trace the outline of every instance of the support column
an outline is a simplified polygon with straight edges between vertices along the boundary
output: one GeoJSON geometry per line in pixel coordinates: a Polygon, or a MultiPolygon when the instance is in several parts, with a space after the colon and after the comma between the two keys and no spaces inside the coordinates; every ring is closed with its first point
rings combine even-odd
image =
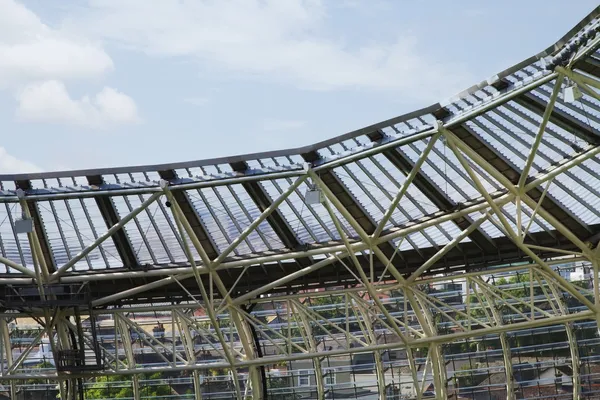
{"type": "MultiPolygon", "coordinates": [[[[10,339],[10,335],[7,322],[5,318],[0,318],[0,327],[1,337],[3,344],[3,348],[7,363],[7,367],[10,369],[13,364],[13,360],[12,349],[10,339]]],[[[16,388],[15,381],[11,379],[10,383],[10,387],[11,399],[16,399],[16,388]]]]}
{"type": "MultiPolygon", "coordinates": [[[[385,264],[404,290],[405,295],[411,305],[424,332],[427,337],[433,337],[437,336],[437,332],[434,321],[428,308],[421,305],[416,299],[406,281],[393,264],[377,246],[372,246],[371,251],[385,264]],[[420,309],[421,313],[415,311],[420,309]]],[[[351,250],[348,240],[337,218],[326,200],[324,205],[329,213],[342,239],[345,243],[349,251],[351,259],[357,264],[357,270],[361,278],[369,291],[370,295],[392,325],[397,330],[397,334],[408,348],[410,345],[393,318],[379,300],[377,295],[353,253],[351,250]]],[[[436,391],[436,398],[440,400],[445,400],[447,395],[446,384],[446,372],[445,363],[438,342],[431,342],[430,348],[436,391]]],[[[308,171],[311,177],[324,192],[326,196],[353,227],[357,232],[361,239],[370,244],[372,240],[360,226],[341,203],[331,193],[327,187],[313,171],[308,171]]],[[[399,191],[397,198],[402,198],[403,191],[399,191]]]]}
{"type": "MultiPolygon", "coordinates": [[[[227,342],[220,331],[218,321],[214,311],[218,307],[207,293],[186,240],[186,232],[207,269],[209,274],[228,307],[232,322],[238,333],[246,358],[255,358],[254,348],[252,346],[252,342],[245,329],[244,323],[230,297],[219,275],[214,269],[214,263],[210,259],[195,233],[169,189],[167,184],[163,181],[161,185],[165,194],[171,203],[171,207],[182,241],[183,246],[193,271],[204,301],[209,318],[215,329],[231,368],[236,394],[239,399],[243,398],[239,382],[239,377],[235,364],[235,359],[227,342]]],[[[262,398],[262,392],[261,378],[256,366],[249,366],[249,376],[252,387],[252,398],[262,398]]],[[[262,214],[265,217],[270,211],[262,214]]],[[[260,222],[254,222],[257,226],[260,222]]]]}
{"type": "MultiPolygon", "coordinates": [[[[177,324],[181,333],[181,336],[184,348],[186,352],[187,363],[188,365],[196,363],[196,355],[194,347],[194,342],[188,325],[185,319],[180,318],[179,311],[174,311],[176,318],[173,319],[177,324]]],[[[199,380],[200,379],[199,370],[193,370],[192,375],[194,391],[194,398],[197,400],[202,400],[202,393],[199,380]]],[[[173,329],[175,328],[173,325],[173,329]]]]}
{"type": "MultiPolygon", "coordinates": [[[[136,364],[135,359],[133,353],[131,338],[128,326],[124,319],[125,317],[118,313],[114,313],[115,329],[115,333],[119,332],[121,338],[121,342],[124,348],[128,366],[131,369],[136,369],[136,364]]],[[[134,400],[140,400],[139,379],[137,374],[132,375],[132,380],[133,392],[134,400]]]]}
{"type": "MultiPolygon", "coordinates": [[[[572,378],[573,386],[573,400],[581,400],[581,390],[580,367],[579,353],[576,336],[573,331],[572,326],[572,322],[568,322],[564,324],[567,335],[571,357],[572,368],[573,372],[572,378]]],[[[549,277],[545,276],[546,281],[556,301],[560,314],[565,315],[569,314],[568,308],[563,303],[561,293],[558,291],[553,282],[549,281],[549,277]]],[[[596,310],[596,319],[600,314],[600,310],[596,310]]],[[[597,271],[595,271],[596,279],[597,277],[597,271]]]]}
{"type": "MultiPolygon", "coordinates": [[[[46,325],[46,329],[55,363],[58,366],[57,354],[60,349],[71,349],[71,344],[69,338],[67,326],[61,321],[62,317],[60,310],[55,310],[55,317],[51,316],[50,309],[46,308],[43,312],[46,325]],[[53,327],[57,334],[58,339],[56,342],[52,334],[53,327]]],[[[28,240],[30,247],[39,293],[41,299],[47,299],[43,285],[49,282],[50,272],[39,238],[35,229],[27,234],[28,240]]],[[[69,379],[58,381],[61,397],[70,400],[75,400],[77,393],[76,387],[77,383],[77,379],[69,379]]],[[[18,189],[17,194],[22,212],[25,218],[32,219],[32,215],[25,197],[25,193],[22,189],[18,189]]],[[[57,376],[60,375],[57,371],[57,376]]]]}
{"type": "MultiPolygon", "coordinates": [[[[428,309],[417,302],[404,278],[386,255],[376,246],[372,246],[371,250],[381,262],[385,264],[404,290],[405,295],[414,310],[421,310],[422,313],[414,312],[424,332],[426,337],[436,337],[437,333],[434,322],[428,309]],[[428,315],[427,319],[423,315],[428,315]]],[[[386,317],[406,347],[410,348],[410,344],[405,336],[401,331],[394,319],[383,305],[368,278],[357,260],[339,221],[326,200],[324,204],[349,252],[350,257],[356,265],[357,271],[373,300],[386,317]]],[[[446,374],[445,363],[437,342],[431,342],[430,347],[436,389],[436,398],[440,400],[446,399],[447,392],[446,387],[446,374]]],[[[364,242],[371,244],[372,240],[347,210],[313,171],[309,170],[309,174],[313,180],[324,192],[326,196],[356,231],[364,242]]],[[[402,191],[397,196],[401,197],[402,191]]]]}
{"type": "MultiPolygon", "coordinates": [[[[300,319],[301,323],[298,323],[299,328],[310,351],[314,354],[318,354],[317,344],[316,344],[310,323],[304,312],[303,308],[297,301],[292,301],[291,304],[294,304],[294,320],[297,315],[300,319]]],[[[317,400],[325,400],[325,393],[323,375],[320,356],[312,359],[315,372],[315,376],[317,391],[317,400]]]]}
{"type": "MultiPolygon", "coordinates": [[[[443,400],[447,399],[447,378],[445,360],[439,343],[433,341],[429,346],[430,353],[432,364],[433,375],[436,400],[443,400]]],[[[414,289],[408,286],[404,288],[404,293],[412,307],[416,317],[425,333],[427,337],[435,337],[438,335],[435,322],[428,307],[419,302],[412,291],[414,289]]]]}
{"type": "MultiPolygon", "coordinates": [[[[380,350],[373,350],[379,395],[379,400],[387,400],[385,372],[383,365],[383,362],[380,350]]],[[[353,308],[358,309],[364,323],[364,330],[361,324],[361,328],[367,339],[369,345],[377,345],[377,340],[369,314],[365,309],[357,304],[353,304],[353,308]]],[[[357,319],[360,323],[359,315],[356,315],[357,319]]]]}
{"type": "MultiPolygon", "coordinates": [[[[502,332],[499,334],[503,355],[503,359],[505,367],[507,400],[514,400],[515,398],[513,372],[512,357],[510,345],[508,342],[506,332],[502,332]]],[[[503,325],[503,318],[497,308],[495,303],[488,294],[488,289],[478,284],[478,286],[481,290],[481,294],[485,299],[491,312],[493,318],[497,326],[503,325]]]]}
{"type": "MultiPolygon", "coordinates": [[[[252,359],[256,358],[255,350],[251,343],[254,342],[248,328],[236,306],[230,306],[228,309],[229,313],[244,349],[245,358],[252,359]]],[[[249,367],[249,378],[252,388],[251,398],[263,398],[262,387],[260,372],[256,366],[249,367]]]]}

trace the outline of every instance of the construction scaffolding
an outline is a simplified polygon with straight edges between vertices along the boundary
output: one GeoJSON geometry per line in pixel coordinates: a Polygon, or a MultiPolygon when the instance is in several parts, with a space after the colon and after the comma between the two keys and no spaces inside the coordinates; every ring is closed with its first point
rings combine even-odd
{"type": "Polygon", "coordinates": [[[15,399],[28,390],[63,399],[129,398],[136,399],[461,399],[579,399],[600,398],[600,287],[598,283],[600,220],[600,9],[596,9],[555,45],[459,95],[446,104],[435,105],[307,147],[267,153],[165,165],[0,176],[0,351],[0,394],[15,399]]]}

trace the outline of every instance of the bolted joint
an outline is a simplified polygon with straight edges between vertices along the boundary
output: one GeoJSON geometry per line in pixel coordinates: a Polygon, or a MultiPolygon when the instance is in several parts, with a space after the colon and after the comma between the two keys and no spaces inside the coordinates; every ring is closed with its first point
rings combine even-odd
{"type": "Polygon", "coordinates": [[[159,182],[159,187],[163,190],[167,190],[169,185],[170,185],[168,181],[163,179],[162,178],[159,182]]]}

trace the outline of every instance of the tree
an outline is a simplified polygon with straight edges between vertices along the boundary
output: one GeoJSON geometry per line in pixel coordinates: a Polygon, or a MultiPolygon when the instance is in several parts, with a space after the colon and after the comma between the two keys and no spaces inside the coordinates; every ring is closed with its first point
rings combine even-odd
{"type": "Polygon", "coordinates": [[[321,315],[324,319],[328,319],[339,318],[345,317],[345,308],[344,310],[345,296],[343,295],[330,295],[328,296],[318,297],[309,299],[309,305],[314,306],[325,306],[324,309],[318,310],[314,310],[317,314],[321,315]]]}
{"type": "MultiPolygon", "coordinates": [[[[133,385],[131,376],[114,375],[109,376],[104,376],[96,378],[94,383],[91,388],[87,389],[85,397],[87,399],[125,398],[133,397],[133,385]]],[[[172,394],[171,387],[167,384],[160,384],[156,385],[148,385],[140,387],[140,392],[143,397],[149,397],[164,396],[172,394]]],[[[150,374],[145,374],[140,376],[141,380],[158,380],[163,378],[161,373],[150,374]]]]}
{"type": "Polygon", "coordinates": [[[113,375],[111,376],[104,376],[96,378],[94,383],[90,389],[86,390],[86,395],[84,396],[88,399],[100,399],[113,397],[118,398],[130,397],[133,396],[132,382],[130,377],[113,375]]]}
{"type": "Polygon", "coordinates": [[[294,393],[294,388],[290,377],[269,377],[267,380],[267,387],[272,397],[283,400],[295,400],[300,399],[300,396],[294,393]]]}

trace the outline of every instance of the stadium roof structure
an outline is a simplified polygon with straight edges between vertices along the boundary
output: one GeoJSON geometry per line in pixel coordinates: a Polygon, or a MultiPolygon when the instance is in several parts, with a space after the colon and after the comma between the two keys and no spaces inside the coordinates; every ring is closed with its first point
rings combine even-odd
{"type": "MultiPolygon", "coordinates": [[[[251,367],[278,360],[272,357],[260,362],[247,326],[250,306],[271,299],[293,299],[327,289],[329,293],[364,290],[390,329],[395,328],[401,344],[410,349],[409,328],[400,326],[377,298],[382,287],[396,287],[414,310],[427,303],[417,292],[420,284],[462,275],[478,277],[499,270],[528,266],[588,308],[582,315],[565,313],[522,322],[524,328],[600,315],[598,292],[592,300],[551,268],[564,257],[575,257],[597,268],[600,231],[600,9],[596,9],[553,46],[457,95],[445,104],[437,104],[309,146],[285,150],[181,163],[60,172],[0,175],[0,289],[15,294],[20,286],[38,286],[41,300],[52,285],[86,285],[91,305],[82,312],[116,313],[124,309],[166,309],[175,304],[202,303],[213,324],[225,309],[235,323],[244,357],[225,352],[224,365],[250,368],[251,389],[258,392],[261,379],[251,367]]],[[[426,311],[418,319],[417,342],[431,347],[431,359],[439,356],[436,345],[456,336],[441,339],[426,311]]],[[[5,310],[0,328],[6,330],[7,322],[21,314],[49,318],[42,306],[26,310],[0,301],[5,310]]],[[[508,328],[500,321],[480,326],[482,333],[500,333],[508,328]]],[[[441,364],[433,367],[437,397],[443,396],[441,364]]],[[[282,359],[317,357],[310,351],[302,355],[281,355],[282,359]]],[[[376,342],[366,348],[378,350],[376,342]]],[[[0,379],[13,379],[4,372],[0,379]]]]}

